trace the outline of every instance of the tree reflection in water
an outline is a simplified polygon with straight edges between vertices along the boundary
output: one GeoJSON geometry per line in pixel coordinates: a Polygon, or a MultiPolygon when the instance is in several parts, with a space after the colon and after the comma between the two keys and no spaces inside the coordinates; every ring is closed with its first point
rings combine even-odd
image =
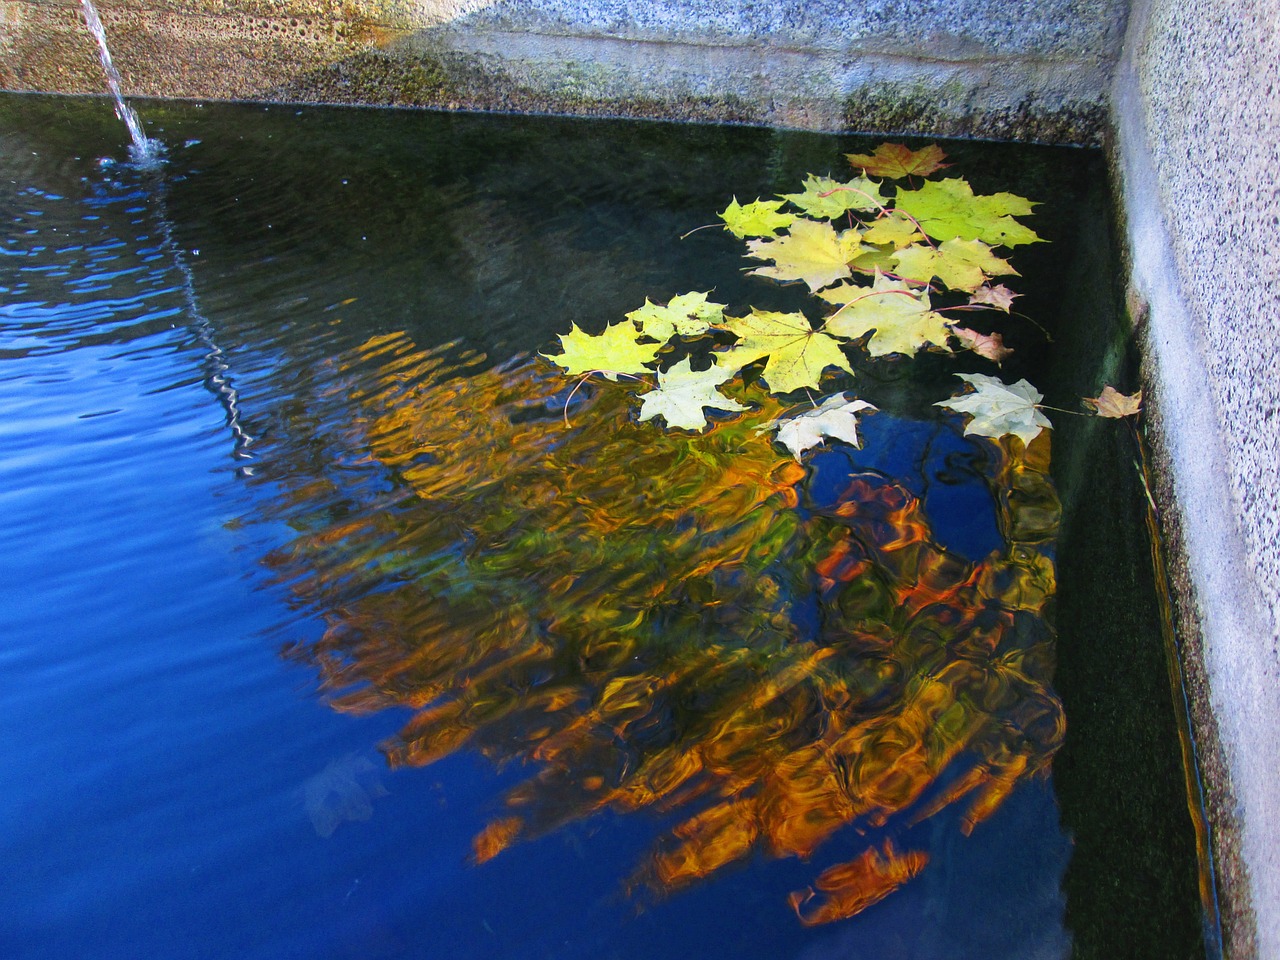
{"type": "Polygon", "coordinates": [[[927,868],[928,854],[872,839],[960,804],[966,834],[993,813],[1019,781],[1045,772],[1065,733],[1061,705],[1052,690],[1053,634],[1043,615],[1055,589],[1050,549],[1060,513],[1048,476],[1049,437],[986,445],[985,475],[1005,544],[977,563],[937,544],[920,500],[896,479],[870,470],[849,476],[839,497],[817,503],[806,485],[807,472],[753,428],[780,411],[773,397],[737,394],[763,414],[724,420],[698,436],[634,422],[634,384],[594,382],[577,390],[536,358],[493,368],[447,350],[421,351],[404,334],[372,339],[335,376],[330,390],[351,407],[329,427],[350,456],[340,470],[372,473],[391,481],[362,503],[349,495],[336,510],[339,467],[317,462],[313,476],[290,484],[281,511],[303,532],[271,561],[303,605],[322,613],[329,627],[320,640],[291,647],[290,655],[317,664],[336,709],[359,712],[409,706],[416,713],[384,751],[392,765],[425,765],[462,748],[537,770],[506,796],[507,811],[474,839],[476,862],[597,811],[659,810],[680,819],[631,877],[631,889],[665,895],[755,854],[806,857],[845,826],[863,851],[790,896],[801,922],[816,924],[854,915],[927,868]]]}

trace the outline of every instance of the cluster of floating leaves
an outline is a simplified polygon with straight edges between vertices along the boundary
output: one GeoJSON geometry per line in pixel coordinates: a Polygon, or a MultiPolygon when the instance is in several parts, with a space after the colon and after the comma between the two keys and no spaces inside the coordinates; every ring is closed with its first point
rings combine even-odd
{"type": "MultiPolygon", "coordinates": [[[[802,283],[829,311],[816,328],[805,313],[752,309],[742,317],[725,314],[726,305],[708,301],[709,293],[692,291],[660,304],[649,302],[593,336],[575,326],[560,338],[561,353],[547,356],[569,375],[654,379],[654,389],[642,394],[641,420],[661,417],[669,428],[704,430],[708,410],[739,413],[744,405],[723,392],[727,381],[759,377],[774,395],[818,389],[827,372],[854,373],[845,349],[861,349],[868,357],[913,356],[922,350],[968,350],[999,364],[1011,353],[997,330],[985,332],[960,325],[954,311],[1010,311],[1016,294],[994,279],[1018,274],[996,251],[1042,240],[1016,217],[1032,215],[1033,202],[1009,192],[978,196],[965,180],[951,177],[885,189],[888,181],[935,175],[948,166],[936,144],[914,151],[902,145],[884,144],[871,154],[849,154],[846,159],[861,174],[846,181],[810,175],[799,192],[740,205],[736,197],[720,215],[728,232],[747,241],[747,257],[768,262],[749,273],[785,283],[802,283]],[[938,297],[964,298],[945,307],[938,297]],[[698,364],[688,353],[702,347],[698,364]]],[[[1025,379],[1009,385],[993,375],[965,375],[971,393],[937,404],[968,415],[966,434],[997,438],[1013,435],[1027,443],[1051,423],[1042,411],[1042,395],[1025,379]]],[[[819,405],[827,420],[793,429],[786,418],[763,423],[797,459],[828,436],[856,443],[856,415],[876,408],[840,393],[819,405]]],[[[1094,404],[1095,413],[1115,409],[1094,404]]]]}
{"type": "Polygon", "coordinates": [[[600,811],[661,811],[677,821],[628,881],[633,890],[663,896],[753,857],[809,857],[837,836],[851,855],[790,896],[799,920],[811,925],[854,915],[927,868],[928,852],[902,843],[907,828],[954,806],[967,833],[991,815],[1020,781],[1045,772],[1064,734],[1061,707],[1050,687],[1053,635],[1043,615],[1055,588],[1050,550],[1059,508],[1048,476],[1048,436],[984,444],[984,473],[1005,544],[981,561],[965,560],[936,541],[921,502],[901,481],[873,471],[855,472],[830,502],[814,502],[805,485],[806,467],[779,455],[758,421],[779,418],[785,406],[761,385],[734,381],[724,396],[756,414],[722,420],[700,435],[656,430],[632,414],[633,383],[603,379],[576,387],[535,357],[456,376],[444,358],[398,335],[370,341],[352,362],[362,373],[332,387],[359,409],[346,420],[344,446],[365,452],[360,469],[384,473],[392,492],[335,514],[319,478],[294,489],[290,520],[307,531],[273,560],[298,596],[329,619],[325,636],[292,652],[320,667],[335,708],[358,712],[407,707],[414,713],[385,751],[392,765],[424,766],[464,748],[533,771],[505,797],[506,808],[473,842],[476,862],[600,811]]]}

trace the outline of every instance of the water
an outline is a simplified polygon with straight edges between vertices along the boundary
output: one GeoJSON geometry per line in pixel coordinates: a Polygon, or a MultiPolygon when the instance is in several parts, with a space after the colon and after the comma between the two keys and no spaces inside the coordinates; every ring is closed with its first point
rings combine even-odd
{"type": "MultiPolygon", "coordinates": [[[[785,307],[793,293],[740,274],[740,246],[717,230],[675,240],[736,197],[769,196],[875,142],[740,129],[310,109],[149,104],[147,135],[170,145],[164,171],[117,163],[119,129],[93,100],[0,98],[0,331],[2,596],[4,756],[0,946],[11,957],[1203,957],[1195,859],[1132,453],[1116,425],[1065,416],[1027,458],[968,440],[932,406],[963,368],[948,357],[863,365],[858,389],[881,409],[863,421],[864,450],[832,446],[805,471],[732,422],[695,441],[635,423],[629,384],[573,386],[536,357],[573,323],[596,328],[651,299],[712,286],[722,302],[785,307]],[[849,919],[815,922],[883,896],[849,919]]],[[[1049,331],[1011,323],[1005,380],[1025,375],[1061,405],[1126,372],[1126,342],[1114,315],[1102,161],[1088,152],[955,144],[947,152],[980,192],[1009,189],[1044,201],[1034,225],[1053,242],[1018,251],[1020,308],[1049,331]]]]}

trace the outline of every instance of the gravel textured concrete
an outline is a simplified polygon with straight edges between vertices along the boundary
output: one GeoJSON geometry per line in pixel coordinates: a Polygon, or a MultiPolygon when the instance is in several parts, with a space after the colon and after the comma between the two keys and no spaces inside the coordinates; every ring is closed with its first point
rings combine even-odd
{"type": "Polygon", "coordinates": [[[1114,98],[1122,197],[1127,214],[1135,303],[1145,304],[1147,352],[1157,448],[1168,475],[1168,508],[1180,542],[1175,581],[1192,659],[1187,668],[1200,689],[1201,744],[1207,751],[1208,786],[1222,886],[1229,957],[1280,957],[1280,562],[1280,257],[1276,250],[1280,210],[1280,4],[1273,0],[1140,0],[1135,4],[1114,98]]]}
{"type": "MultiPolygon", "coordinates": [[[[100,0],[98,5],[129,95],[386,104],[742,121],[821,130],[853,129],[1028,139],[1064,143],[1097,143],[1104,119],[1106,94],[1122,39],[1127,0],[986,0],[962,4],[944,0],[874,0],[856,5],[825,0],[593,0],[349,0],[100,0]]],[[[0,89],[100,93],[101,85],[75,0],[0,0],[0,89]]]]}

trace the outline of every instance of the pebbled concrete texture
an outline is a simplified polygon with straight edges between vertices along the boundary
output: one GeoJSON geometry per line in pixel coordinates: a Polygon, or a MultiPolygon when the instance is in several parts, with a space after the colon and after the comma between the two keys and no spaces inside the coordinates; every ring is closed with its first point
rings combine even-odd
{"type": "Polygon", "coordinates": [[[1146,315],[1144,330],[1155,448],[1164,468],[1160,496],[1173,538],[1173,573],[1218,860],[1227,956],[1280,958],[1280,596],[1280,174],[1280,2],[1270,0],[1136,0],[1114,94],[1115,160],[1127,222],[1133,304],[1146,315]]]}
{"type": "MultiPolygon", "coordinates": [[[[1128,0],[914,0],[869,0],[855,4],[826,0],[342,0],[101,0],[98,4],[128,95],[224,99],[290,100],[738,121],[820,130],[872,129],[883,132],[1002,137],[1062,143],[1099,143],[1104,122],[1106,94],[1121,44],[1128,0]]],[[[102,91],[76,0],[0,0],[0,89],[75,93],[102,91]]]]}

